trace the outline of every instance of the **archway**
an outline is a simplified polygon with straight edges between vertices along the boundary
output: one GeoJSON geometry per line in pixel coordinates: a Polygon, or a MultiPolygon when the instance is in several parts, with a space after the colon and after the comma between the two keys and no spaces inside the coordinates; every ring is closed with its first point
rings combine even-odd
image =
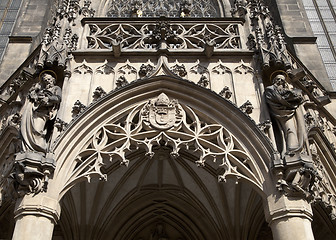
{"type": "Polygon", "coordinates": [[[271,144],[252,121],[234,105],[212,92],[191,83],[171,77],[158,76],[151,79],[138,81],[112,93],[95,103],[72,123],[65,133],[59,139],[54,150],[58,160],[54,176],[49,185],[49,191],[59,195],[62,199],[62,208],[61,227],[68,238],[84,238],[105,239],[113,235],[112,239],[145,239],[160,233],[183,239],[212,239],[255,238],[265,221],[263,210],[263,199],[274,190],[269,170],[272,148],[271,144]],[[88,183],[82,181],[93,176],[107,180],[88,183]]]}

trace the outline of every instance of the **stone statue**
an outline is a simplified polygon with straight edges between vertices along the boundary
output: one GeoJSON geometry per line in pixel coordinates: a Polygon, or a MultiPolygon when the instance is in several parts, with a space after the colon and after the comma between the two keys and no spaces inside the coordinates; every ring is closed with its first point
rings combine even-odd
{"type": "Polygon", "coordinates": [[[274,75],[272,81],[272,85],[267,87],[265,91],[266,100],[277,126],[274,126],[275,132],[278,128],[278,132],[276,135],[277,147],[283,158],[286,155],[292,156],[303,148],[306,136],[303,114],[298,107],[303,103],[303,97],[299,91],[290,89],[286,81],[286,73],[278,71],[274,75]]]}
{"type": "Polygon", "coordinates": [[[61,99],[61,88],[55,85],[56,83],[56,76],[54,72],[46,70],[40,74],[40,82],[37,83],[29,90],[22,117],[20,130],[22,139],[22,151],[27,152],[38,152],[46,154],[48,149],[48,141],[51,135],[52,127],[51,121],[55,119],[61,99]]]}

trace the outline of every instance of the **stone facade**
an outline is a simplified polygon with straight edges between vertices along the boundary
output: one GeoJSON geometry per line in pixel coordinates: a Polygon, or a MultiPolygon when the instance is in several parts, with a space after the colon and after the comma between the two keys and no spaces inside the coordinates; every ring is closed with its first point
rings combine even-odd
{"type": "Polygon", "coordinates": [[[74,0],[46,1],[24,0],[0,69],[2,85],[0,89],[0,238],[7,239],[208,239],[335,239],[336,199],[336,118],[335,95],[329,82],[310,27],[300,0],[286,1],[247,0],[141,1],[82,1],[74,0]],[[41,5],[42,10],[34,11],[36,5],[41,5]],[[35,22],[29,18],[34,13],[35,22]]]}

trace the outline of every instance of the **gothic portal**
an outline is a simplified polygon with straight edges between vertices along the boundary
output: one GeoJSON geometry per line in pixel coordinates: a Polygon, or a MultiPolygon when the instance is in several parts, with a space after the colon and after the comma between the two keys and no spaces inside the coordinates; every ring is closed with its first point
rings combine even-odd
{"type": "Polygon", "coordinates": [[[330,240],[336,238],[336,96],[332,88],[301,0],[194,0],[172,1],[136,0],[94,1],[72,0],[25,0],[19,1],[7,0],[6,14],[14,13],[10,6],[19,3],[18,11],[0,67],[0,173],[0,239],[36,239],[191,240],[257,240],[317,239],[330,240]]]}

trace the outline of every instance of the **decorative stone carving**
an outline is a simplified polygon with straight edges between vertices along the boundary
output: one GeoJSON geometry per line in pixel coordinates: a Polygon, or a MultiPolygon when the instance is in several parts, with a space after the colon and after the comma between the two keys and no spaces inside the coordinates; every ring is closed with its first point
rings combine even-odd
{"type": "Polygon", "coordinates": [[[73,51],[77,49],[78,40],[79,38],[77,34],[73,34],[72,36],[72,32],[71,28],[66,28],[63,38],[63,41],[67,46],[70,51],[73,51]]]}
{"type": "Polygon", "coordinates": [[[208,69],[200,64],[198,59],[197,61],[197,65],[193,66],[190,70],[191,73],[197,75],[195,76],[199,76],[200,79],[197,84],[198,84],[203,87],[208,87],[210,82],[209,78],[210,76],[208,69]]]}
{"type": "Polygon", "coordinates": [[[149,0],[138,1],[122,0],[111,1],[111,4],[107,12],[107,17],[121,17],[128,18],[133,16],[142,17],[159,17],[163,16],[170,17],[185,17],[189,16],[194,17],[217,17],[218,15],[214,6],[214,2],[206,0],[182,1],[177,1],[165,0],[161,1],[149,0]]]}
{"type": "Polygon", "coordinates": [[[68,55],[68,48],[66,44],[63,41],[59,40],[54,40],[51,44],[47,45],[42,45],[42,46],[37,66],[42,69],[46,64],[46,66],[50,66],[56,63],[58,67],[65,69],[67,66],[69,58],[68,55]]]}
{"type": "Polygon", "coordinates": [[[108,64],[106,60],[106,63],[104,65],[100,66],[96,69],[96,73],[100,74],[104,74],[108,75],[114,73],[114,71],[113,67],[109,64],[108,64]]]}
{"type": "Polygon", "coordinates": [[[143,40],[145,45],[148,45],[152,47],[150,48],[167,48],[166,44],[169,46],[182,44],[182,42],[177,36],[172,27],[169,23],[164,21],[159,22],[153,26],[152,30],[148,29],[149,33],[149,35],[143,40]]]}
{"type": "Polygon", "coordinates": [[[226,99],[230,99],[232,95],[232,93],[229,88],[230,87],[225,86],[219,93],[219,95],[225,98],[226,99]]]}
{"type": "Polygon", "coordinates": [[[116,80],[116,88],[118,88],[128,85],[129,83],[125,77],[126,76],[122,75],[116,80]]]}
{"type": "Polygon", "coordinates": [[[24,153],[20,153],[16,155],[14,167],[14,171],[10,176],[13,182],[16,195],[15,197],[21,197],[26,194],[37,194],[47,190],[47,186],[50,175],[52,174],[55,168],[55,162],[52,156],[47,155],[43,157],[41,154],[33,152],[26,152],[24,153]]]}
{"type": "Polygon", "coordinates": [[[277,186],[278,190],[283,192],[287,195],[293,197],[303,197],[308,200],[312,200],[312,196],[311,194],[313,185],[319,177],[318,173],[312,163],[306,163],[300,168],[287,169],[286,174],[277,182],[277,186]]]}
{"type": "Polygon", "coordinates": [[[54,125],[56,129],[60,132],[64,131],[68,125],[68,124],[59,118],[58,117],[55,121],[55,124],[54,125]]]}
{"type": "Polygon", "coordinates": [[[57,13],[57,14],[60,19],[65,18],[67,18],[69,22],[74,20],[77,16],[77,12],[78,13],[80,9],[79,0],[62,0],[60,3],[57,13]]]}
{"type": "Polygon", "coordinates": [[[25,194],[31,193],[36,194],[46,190],[49,177],[52,174],[55,167],[55,163],[51,153],[49,153],[49,141],[51,137],[53,129],[53,123],[55,120],[61,99],[61,88],[56,85],[56,74],[49,70],[45,70],[40,75],[40,81],[30,88],[23,110],[20,128],[21,146],[20,148],[21,152],[16,154],[15,159],[14,170],[11,176],[16,194],[16,197],[21,197],[25,194]]]}
{"type": "Polygon", "coordinates": [[[265,38],[259,26],[256,28],[256,32],[258,49],[260,50],[260,54],[264,68],[268,68],[273,65],[277,65],[281,64],[287,69],[292,68],[292,62],[286,48],[286,43],[284,37],[282,33],[282,29],[278,26],[273,26],[272,22],[266,25],[266,29],[265,38]]]}
{"type": "Polygon", "coordinates": [[[143,78],[143,77],[147,77],[151,74],[154,69],[154,66],[150,64],[142,64],[139,71],[139,76],[143,78]]]}
{"type": "Polygon", "coordinates": [[[84,104],[82,104],[78,99],[74,104],[73,108],[72,109],[73,116],[76,116],[81,113],[84,112],[84,111],[86,107],[84,104]]]}
{"type": "Polygon", "coordinates": [[[240,110],[245,113],[249,115],[250,114],[251,114],[254,108],[253,109],[252,103],[248,100],[238,108],[240,109],[240,110]]]}
{"type": "Polygon", "coordinates": [[[98,86],[93,93],[93,97],[94,101],[98,101],[97,100],[105,95],[106,95],[106,93],[102,87],[100,86],[98,86]]]}
{"type": "Polygon", "coordinates": [[[150,102],[144,106],[142,110],[141,115],[145,124],[150,128],[162,130],[166,130],[178,125],[181,124],[182,118],[182,110],[177,101],[178,100],[170,100],[165,93],[161,93],[156,99],[150,100],[150,102]]]}
{"type": "Polygon", "coordinates": [[[233,17],[244,17],[246,14],[247,13],[246,4],[244,4],[243,0],[234,0],[234,4],[232,10],[231,8],[231,13],[233,17]]]}
{"type": "Polygon", "coordinates": [[[182,2],[180,6],[180,11],[181,11],[180,15],[182,18],[185,17],[190,17],[190,14],[192,10],[193,5],[191,0],[186,0],[182,1],[182,2]]]}
{"type": "Polygon", "coordinates": [[[187,72],[185,68],[184,64],[179,64],[177,61],[176,64],[171,67],[170,69],[173,73],[182,78],[186,76],[187,74],[187,72]]]}
{"type": "Polygon", "coordinates": [[[202,75],[200,78],[200,79],[197,83],[199,86],[207,88],[205,87],[208,87],[210,82],[208,78],[206,77],[208,76],[202,75]]]}
{"type": "Polygon", "coordinates": [[[87,1],[85,0],[84,2],[84,6],[80,9],[79,14],[83,15],[85,17],[93,17],[95,13],[95,10],[91,8],[90,7],[91,3],[92,3],[91,1],[87,1]]]}
{"type": "Polygon", "coordinates": [[[226,67],[222,62],[223,61],[219,60],[219,64],[212,68],[212,72],[216,74],[220,74],[222,75],[227,73],[231,73],[231,72],[230,68],[226,67]]]}
{"type": "Polygon", "coordinates": [[[249,73],[254,74],[254,69],[251,67],[245,64],[243,60],[241,60],[240,65],[235,68],[234,71],[236,73],[243,74],[247,74],[249,73]]]}
{"type": "Polygon", "coordinates": [[[84,61],[82,65],[76,67],[73,72],[79,74],[92,74],[93,72],[92,68],[86,64],[86,61],[84,61]]]}
{"type": "Polygon", "coordinates": [[[250,160],[250,156],[241,143],[228,131],[221,125],[214,123],[208,124],[200,119],[196,113],[190,107],[181,105],[175,100],[171,100],[163,93],[156,98],[134,107],[120,122],[108,123],[98,129],[96,133],[92,135],[91,139],[79,152],[77,156],[78,164],[66,183],[64,191],[69,188],[80,179],[86,179],[92,176],[98,176],[102,179],[106,179],[106,175],[101,172],[101,167],[113,160],[120,160],[122,164],[128,165],[130,161],[127,155],[139,149],[145,150],[147,157],[153,157],[157,148],[161,146],[169,147],[171,156],[176,158],[183,151],[196,157],[196,164],[203,167],[207,161],[216,162],[225,169],[220,173],[219,180],[224,181],[230,177],[238,180],[244,178],[262,190],[260,175],[253,170],[257,168],[254,162],[250,160]]]}
{"type": "Polygon", "coordinates": [[[12,81],[9,85],[8,94],[12,95],[15,92],[26,82],[28,81],[28,78],[25,72],[23,71],[22,71],[19,76],[12,81]]]}
{"type": "Polygon", "coordinates": [[[130,82],[134,80],[136,80],[137,76],[137,72],[135,67],[131,66],[129,60],[127,60],[125,65],[119,68],[118,70],[118,74],[119,76],[116,82],[117,87],[118,86],[122,86],[119,84],[125,84],[130,82]],[[124,80],[125,78],[126,82],[124,80]]]}
{"type": "Polygon", "coordinates": [[[304,115],[307,131],[309,131],[309,129],[315,126],[317,126],[315,118],[313,117],[311,113],[307,112],[309,113],[307,113],[304,115]]]}
{"type": "Polygon", "coordinates": [[[238,26],[235,24],[206,24],[202,23],[191,25],[185,25],[160,21],[161,22],[144,24],[136,23],[112,24],[106,27],[105,25],[101,26],[96,24],[89,24],[90,30],[90,34],[87,38],[88,42],[88,48],[93,49],[113,49],[113,44],[118,43],[122,49],[163,49],[167,48],[172,50],[193,49],[205,49],[205,54],[210,53],[205,48],[210,46],[214,49],[233,49],[240,48],[240,37],[238,31],[238,26]]]}
{"type": "Polygon", "coordinates": [[[267,103],[274,121],[280,133],[276,136],[278,139],[278,149],[281,154],[281,157],[285,157],[285,155],[293,156],[293,154],[300,152],[304,146],[304,142],[306,137],[306,132],[304,124],[304,120],[302,114],[298,109],[303,102],[303,98],[301,94],[298,90],[294,89],[290,89],[286,81],[286,76],[287,76],[284,72],[278,71],[272,75],[272,80],[273,84],[265,89],[265,94],[267,103]]]}
{"type": "Polygon", "coordinates": [[[250,17],[253,21],[254,22],[259,19],[257,18],[260,17],[265,19],[266,18],[271,18],[269,9],[268,8],[268,7],[263,0],[251,0],[249,1],[250,17]]]}
{"type": "Polygon", "coordinates": [[[272,124],[273,123],[269,120],[267,120],[259,124],[258,125],[259,129],[263,132],[265,133],[263,134],[267,134],[268,130],[271,128],[272,124]]]}
{"type": "Polygon", "coordinates": [[[40,82],[34,85],[29,91],[22,116],[20,132],[22,137],[22,150],[27,151],[40,152],[46,154],[48,149],[48,141],[51,135],[50,124],[56,117],[61,99],[61,88],[56,85],[56,74],[51,71],[43,71],[40,75],[40,82]]]}
{"type": "Polygon", "coordinates": [[[136,1],[132,1],[131,4],[131,16],[134,17],[141,17],[144,15],[142,15],[143,13],[141,9],[142,7],[141,1],[135,0],[136,1]]]}
{"type": "Polygon", "coordinates": [[[247,44],[248,49],[251,50],[255,50],[257,45],[255,38],[256,37],[252,34],[251,33],[248,37],[247,44]]]}
{"type": "Polygon", "coordinates": [[[312,187],[312,191],[313,203],[316,204],[322,204],[322,205],[329,213],[331,220],[336,220],[336,195],[332,188],[332,184],[326,170],[321,161],[321,159],[318,153],[317,148],[315,143],[311,143],[310,145],[310,149],[312,154],[312,158],[317,171],[319,175],[319,178],[314,182],[314,186],[312,187]]]}

